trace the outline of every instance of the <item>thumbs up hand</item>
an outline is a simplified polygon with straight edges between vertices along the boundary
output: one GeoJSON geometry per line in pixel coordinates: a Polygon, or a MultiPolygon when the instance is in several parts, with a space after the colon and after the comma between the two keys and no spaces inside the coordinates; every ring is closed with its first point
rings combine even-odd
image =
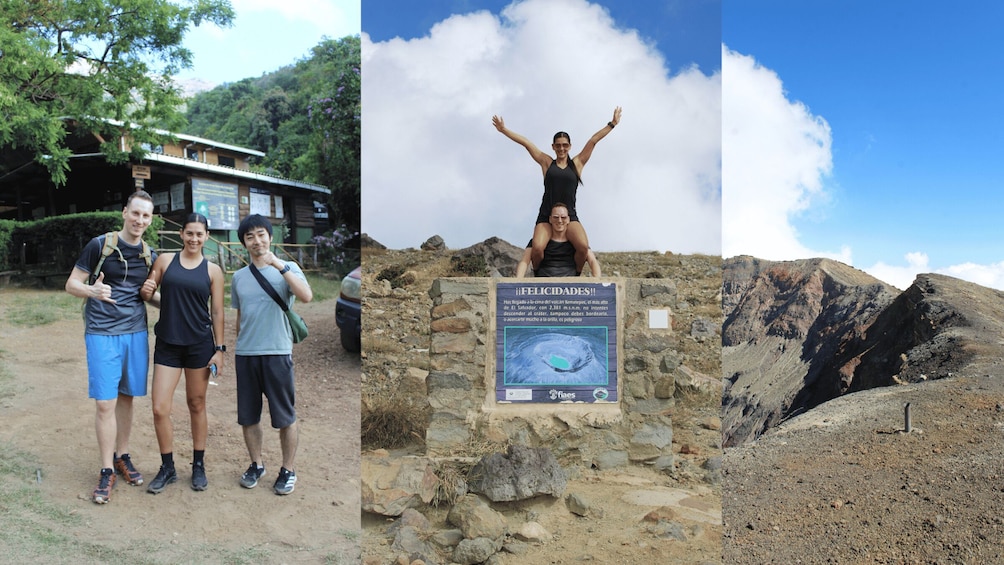
{"type": "Polygon", "coordinates": [[[113,304],[117,302],[111,298],[112,287],[103,282],[104,274],[102,271],[92,286],[91,284],[91,297],[100,300],[113,304]]]}

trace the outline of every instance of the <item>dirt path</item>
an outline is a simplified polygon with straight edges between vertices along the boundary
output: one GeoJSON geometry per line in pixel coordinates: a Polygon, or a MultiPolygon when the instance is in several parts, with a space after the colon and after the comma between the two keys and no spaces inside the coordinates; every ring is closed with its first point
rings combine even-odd
{"type": "MultiPolygon", "coordinates": [[[[241,562],[356,563],[359,557],[359,357],[343,352],[334,320],[334,299],[296,306],[310,328],[310,339],[294,348],[300,428],[296,492],[282,498],[270,490],[280,463],[278,432],[266,429],[264,452],[268,480],[252,491],[240,487],[237,480],[249,462],[237,419],[233,371],[228,366],[208,392],[209,435],[206,456],[209,490],[197,493],[190,488],[191,437],[183,385],[179,386],[174,400],[175,458],[180,480],[156,496],[120,481],[109,505],[96,505],[89,500],[100,467],[94,430],[94,402],[88,398],[82,322],[78,317],[30,329],[9,325],[6,311],[19,301],[54,295],[60,291],[1,289],[0,294],[0,362],[13,379],[7,386],[13,393],[0,399],[0,443],[31,454],[38,462],[42,478],[40,488],[46,502],[82,518],[82,526],[67,534],[113,552],[134,551],[146,562],[222,561],[221,555],[240,557],[241,562]],[[193,547],[220,554],[192,553],[193,547]]],[[[136,398],[130,454],[147,481],[153,479],[159,465],[159,451],[154,433],[150,397],[136,398]]],[[[227,310],[227,343],[234,344],[233,310],[227,310]]],[[[157,319],[156,310],[151,310],[151,323],[157,319]]]]}
{"type": "Polygon", "coordinates": [[[724,464],[724,557],[726,563],[1001,563],[1004,558],[1004,531],[1001,456],[1004,450],[1004,385],[999,367],[989,372],[855,393],[831,401],[793,419],[749,445],[727,449],[724,464]],[[905,434],[904,404],[911,403],[911,433],[905,434]]]}

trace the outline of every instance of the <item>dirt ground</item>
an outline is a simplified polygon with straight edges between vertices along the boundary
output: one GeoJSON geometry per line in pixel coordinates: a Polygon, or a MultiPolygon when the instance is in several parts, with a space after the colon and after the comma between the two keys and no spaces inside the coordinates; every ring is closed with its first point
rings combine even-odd
{"type": "MultiPolygon", "coordinates": [[[[43,500],[79,519],[65,533],[91,546],[105,547],[115,555],[128,555],[133,562],[162,563],[195,562],[352,563],[359,561],[359,356],[343,352],[334,319],[335,299],[298,305],[296,309],[310,326],[310,337],[294,348],[300,438],[296,469],[298,477],[295,493],[280,498],[270,489],[281,463],[278,433],[267,426],[267,407],[264,452],[266,476],[255,490],[242,489],[237,481],[249,462],[236,414],[234,378],[231,366],[225,366],[207,395],[209,431],[206,460],[209,489],[199,493],[190,489],[191,436],[183,385],[178,386],[174,402],[175,459],[180,479],[157,496],[120,481],[107,505],[96,505],[90,499],[100,466],[94,429],[94,401],[88,399],[83,327],[79,316],[34,328],[12,326],[7,320],[8,310],[18,303],[63,293],[51,291],[0,288],[0,362],[14,381],[7,386],[13,392],[0,398],[0,444],[28,453],[39,463],[43,500]],[[192,553],[192,547],[208,548],[208,553],[192,553]]],[[[159,452],[154,432],[150,396],[136,398],[131,457],[149,483],[159,468],[159,452]]],[[[227,310],[227,344],[235,342],[233,310],[227,310]]],[[[156,309],[151,309],[151,325],[157,318],[156,309]]]]}
{"type": "Polygon", "coordinates": [[[968,564],[1004,562],[1004,466],[1004,373],[998,367],[935,381],[863,391],[835,399],[793,419],[747,446],[725,449],[723,493],[725,563],[968,564]],[[905,403],[911,406],[911,433],[905,433],[905,403]]]}

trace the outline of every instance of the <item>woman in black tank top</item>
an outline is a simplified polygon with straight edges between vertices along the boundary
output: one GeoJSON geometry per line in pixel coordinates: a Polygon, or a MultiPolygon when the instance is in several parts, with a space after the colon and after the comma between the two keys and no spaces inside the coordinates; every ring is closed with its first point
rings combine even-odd
{"type": "Polygon", "coordinates": [[[581,273],[583,265],[588,259],[593,276],[601,276],[599,263],[589,253],[588,237],[577,215],[575,200],[578,185],[582,183],[580,174],[590,157],[597,142],[605,137],[619,122],[622,108],[616,107],[611,121],[589,139],[577,155],[570,157],[570,136],[564,132],[559,132],[554,135],[552,146],[555,158],[543,152],[525,137],[506,128],[503,119],[497,115],[492,118],[493,124],[500,133],[527,149],[534,161],[540,165],[544,178],[544,193],[533,234],[531,256],[533,265],[539,265],[543,258],[544,250],[551,237],[551,232],[548,217],[553,204],[559,202],[567,203],[569,214],[568,239],[575,248],[577,272],[581,273]]]}
{"type": "Polygon", "coordinates": [[[204,454],[208,432],[206,397],[212,364],[220,371],[224,362],[224,275],[220,267],[204,258],[203,247],[209,235],[207,219],[200,214],[190,214],[180,232],[183,248],[180,253],[160,253],[140,294],[146,300],[160,287],[160,318],[155,327],[157,337],[154,355],[154,368],[151,394],[155,428],[161,455],[162,464],[157,476],[148,486],[148,491],[157,494],[177,479],[173,455],[173,428],[171,420],[174,393],[184,371],[186,397],[190,415],[193,440],[192,489],[205,490],[208,484],[205,471],[204,454]]]}

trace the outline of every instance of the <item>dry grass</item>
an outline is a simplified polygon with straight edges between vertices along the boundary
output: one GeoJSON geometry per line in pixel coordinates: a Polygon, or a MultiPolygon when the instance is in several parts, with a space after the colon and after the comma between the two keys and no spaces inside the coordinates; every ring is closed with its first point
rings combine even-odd
{"type": "Polygon", "coordinates": [[[362,414],[360,428],[361,443],[364,450],[381,449],[392,449],[414,444],[423,444],[428,417],[425,409],[414,405],[410,399],[395,395],[378,399],[369,404],[369,409],[362,414]]]}

